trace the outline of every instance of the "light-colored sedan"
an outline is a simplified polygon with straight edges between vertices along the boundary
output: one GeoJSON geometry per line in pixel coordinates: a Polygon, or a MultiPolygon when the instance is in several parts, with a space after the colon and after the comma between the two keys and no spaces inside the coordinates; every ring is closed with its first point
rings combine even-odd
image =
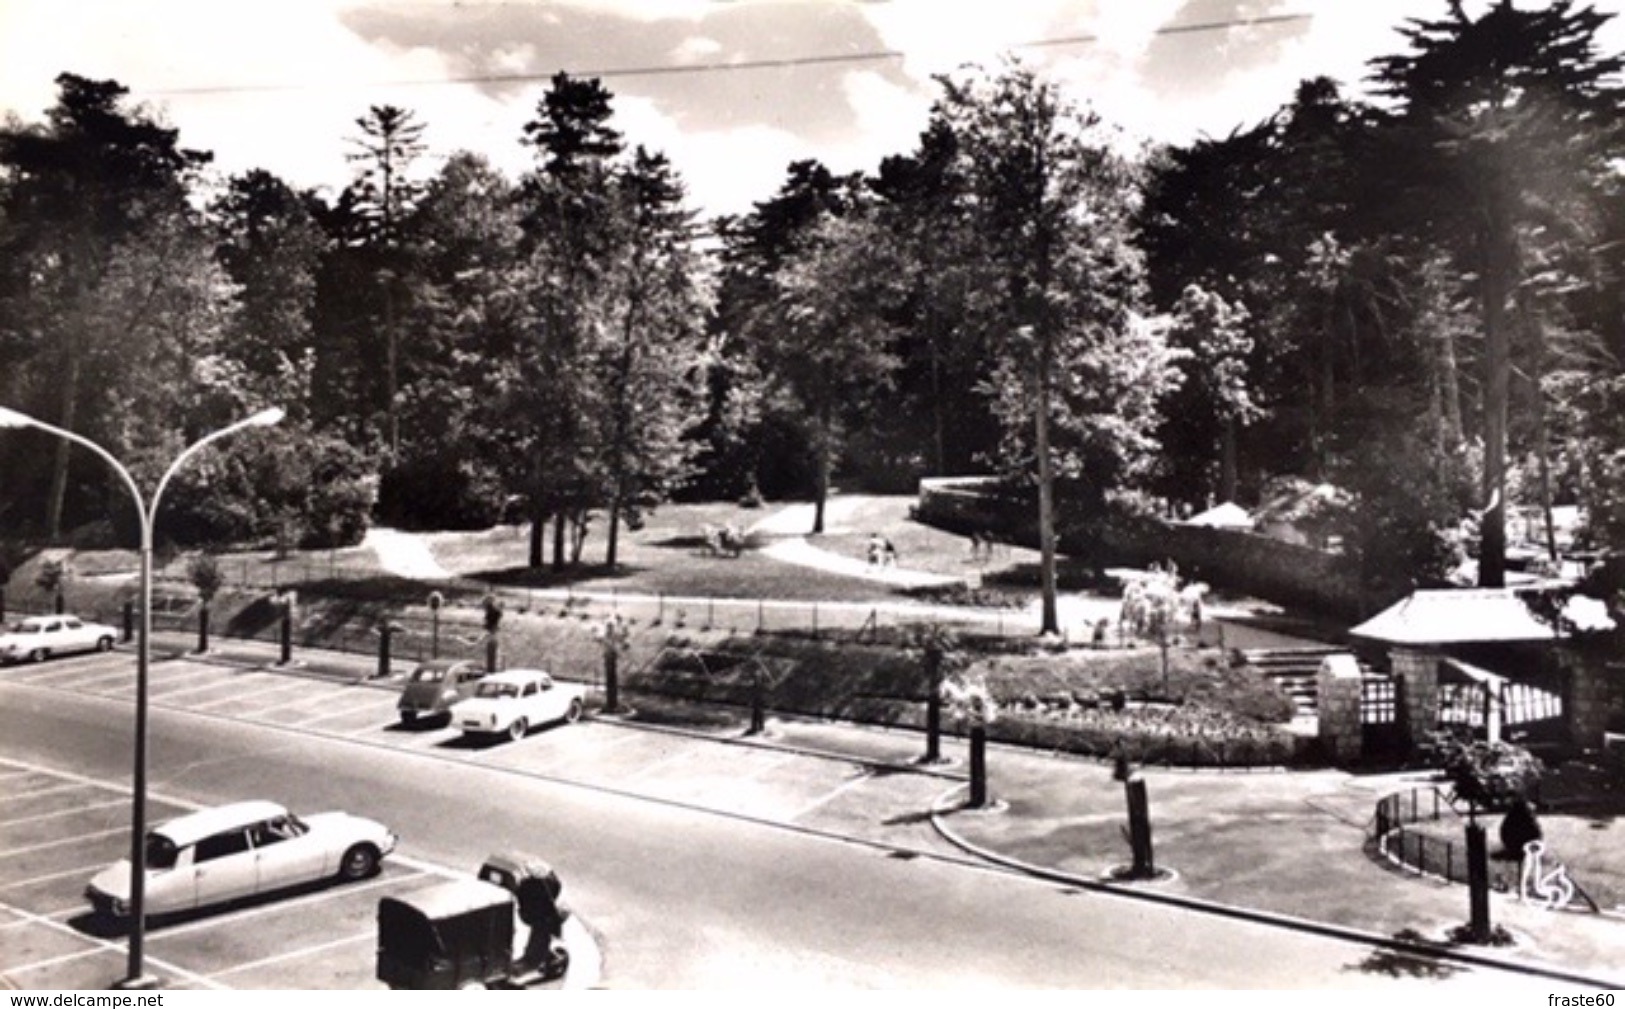
{"type": "MultiPolygon", "coordinates": [[[[146,843],[145,914],[160,915],[186,911],[331,878],[354,880],[372,875],[398,842],[393,832],[375,821],[337,811],[299,817],[272,801],[246,801],[204,810],[175,819],[149,832],[146,843]]],[[[85,892],[96,913],[119,918],[129,915],[131,871],[126,858],[95,875],[85,892]]]]}
{"type": "Polygon", "coordinates": [[[0,638],[0,662],[6,663],[22,661],[40,662],[54,655],[113,649],[119,632],[111,626],[82,620],[72,615],[58,614],[25,618],[13,624],[0,638]]]}
{"type": "Polygon", "coordinates": [[[575,722],[582,716],[585,704],[585,688],[579,685],[558,683],[545,671],[530,669],[513,669],[491,674],[480,680],[473,697],[455,704],[451,709],[452,721],[465,736],[490,738],[505,735],[514,740],[520,739],[534,726],[560,721],[575,722]]]}

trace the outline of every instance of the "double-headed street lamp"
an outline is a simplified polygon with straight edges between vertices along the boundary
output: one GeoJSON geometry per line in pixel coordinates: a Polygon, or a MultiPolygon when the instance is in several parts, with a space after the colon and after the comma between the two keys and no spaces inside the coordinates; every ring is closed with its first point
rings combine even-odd
{"type": "Polygon", "coordinates": [[[140,527],[140,627],[138,646],[130,856],[129,910],[130,926],[127,975],[119,984],[126,988],[147,988],[157,983],[144,970],[147,729],[151,621],[153,526],[166,485],[186,461],[205,446],[247,428],[272,426],[285,416],[281,408],[266,409],[203,438],[184,449],[163,474],[148,506],[130,472],[104,448],[79,435],[0,405],[0,428],[36,428],[83,446],[108,463],[121,478],[136,505],[140,527]]]}

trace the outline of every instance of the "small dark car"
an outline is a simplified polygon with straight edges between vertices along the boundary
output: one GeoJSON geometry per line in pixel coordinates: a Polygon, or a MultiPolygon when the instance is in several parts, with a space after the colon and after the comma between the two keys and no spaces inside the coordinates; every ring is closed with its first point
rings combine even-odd
{"type": "Polygon", "coordinates": [[[451,705],[471,696],[478,683],[486,674],[482,665],[464,660],[431,660],[418,666],[409,676],[397,704],[400,719],[403,724],[411,724],[420,719],[449,720],[451,705]]]}

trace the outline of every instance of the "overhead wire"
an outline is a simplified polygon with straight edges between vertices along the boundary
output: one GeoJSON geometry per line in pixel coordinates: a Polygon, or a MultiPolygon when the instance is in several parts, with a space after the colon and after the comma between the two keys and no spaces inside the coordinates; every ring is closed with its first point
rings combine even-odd
{"type": "MultiPolygon", "coordinates": [[[[545,82],[562,72],[579,79],[666,76],[779,69],[902,60],[909,54],[900,49],[881,49],[847,53],[818,54],[747,60],[561,70],[544,73],[477,74],[383,81],[363,85],[371,87],[415,87],[434,86],[522,84],[545,82]]],[[[1150,33],[1158,37],[1291,23],[1314,19],[1311,13],[1282,13],[1161,26],[1150,33]]],[[[143,94],[152,96],[202,95],[286,91],[332,86],[322,83],[303,82],[286,84],[211,85],[141,89],[143,94]]],[[[1002,48],[1011,50],[1049,48],[1091,44],[1101,41],[1101,35],[1088,33],[1012,43],[1002,48]]]]}

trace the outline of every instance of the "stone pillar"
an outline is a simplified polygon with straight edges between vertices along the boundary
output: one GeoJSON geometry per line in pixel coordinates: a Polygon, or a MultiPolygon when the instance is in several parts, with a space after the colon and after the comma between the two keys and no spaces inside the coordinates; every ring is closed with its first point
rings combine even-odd
{"type": "Polygon", "coordinates": [[[1318,734],[1324,754],[1333,764],[1346,765],[1357,762],[1363,756],[1363,734],[1361,726],[1361,697],[1362,675],[1355,657],[1349,653],[1328,656],[1322,660],[1316,680],[1318,723],[1318,734]]]}
{"type": "Polygon", "coordinates": [[[1613,669],[1598,655],[1570,655],[1563,656],[1567,677],[1567,688],[1564,692],[1564,718],[1572,745],[1578,749],[1593,751],[1600,749],[1607,720],[1614,711],[1625,710],[1625,670],[1616,662],[1613,669]]]}
{"type": "Polygon", "coordinates": [[[1390,660],[1393,673],[1400,686],[1400,703],[1403,708],[1395,713],[1401,724],[1402,740],[1407,747],[1415,747],[1438,723],[1438,655],[1430,651],[1396,645],[1391,651],[1390,660]]]}

